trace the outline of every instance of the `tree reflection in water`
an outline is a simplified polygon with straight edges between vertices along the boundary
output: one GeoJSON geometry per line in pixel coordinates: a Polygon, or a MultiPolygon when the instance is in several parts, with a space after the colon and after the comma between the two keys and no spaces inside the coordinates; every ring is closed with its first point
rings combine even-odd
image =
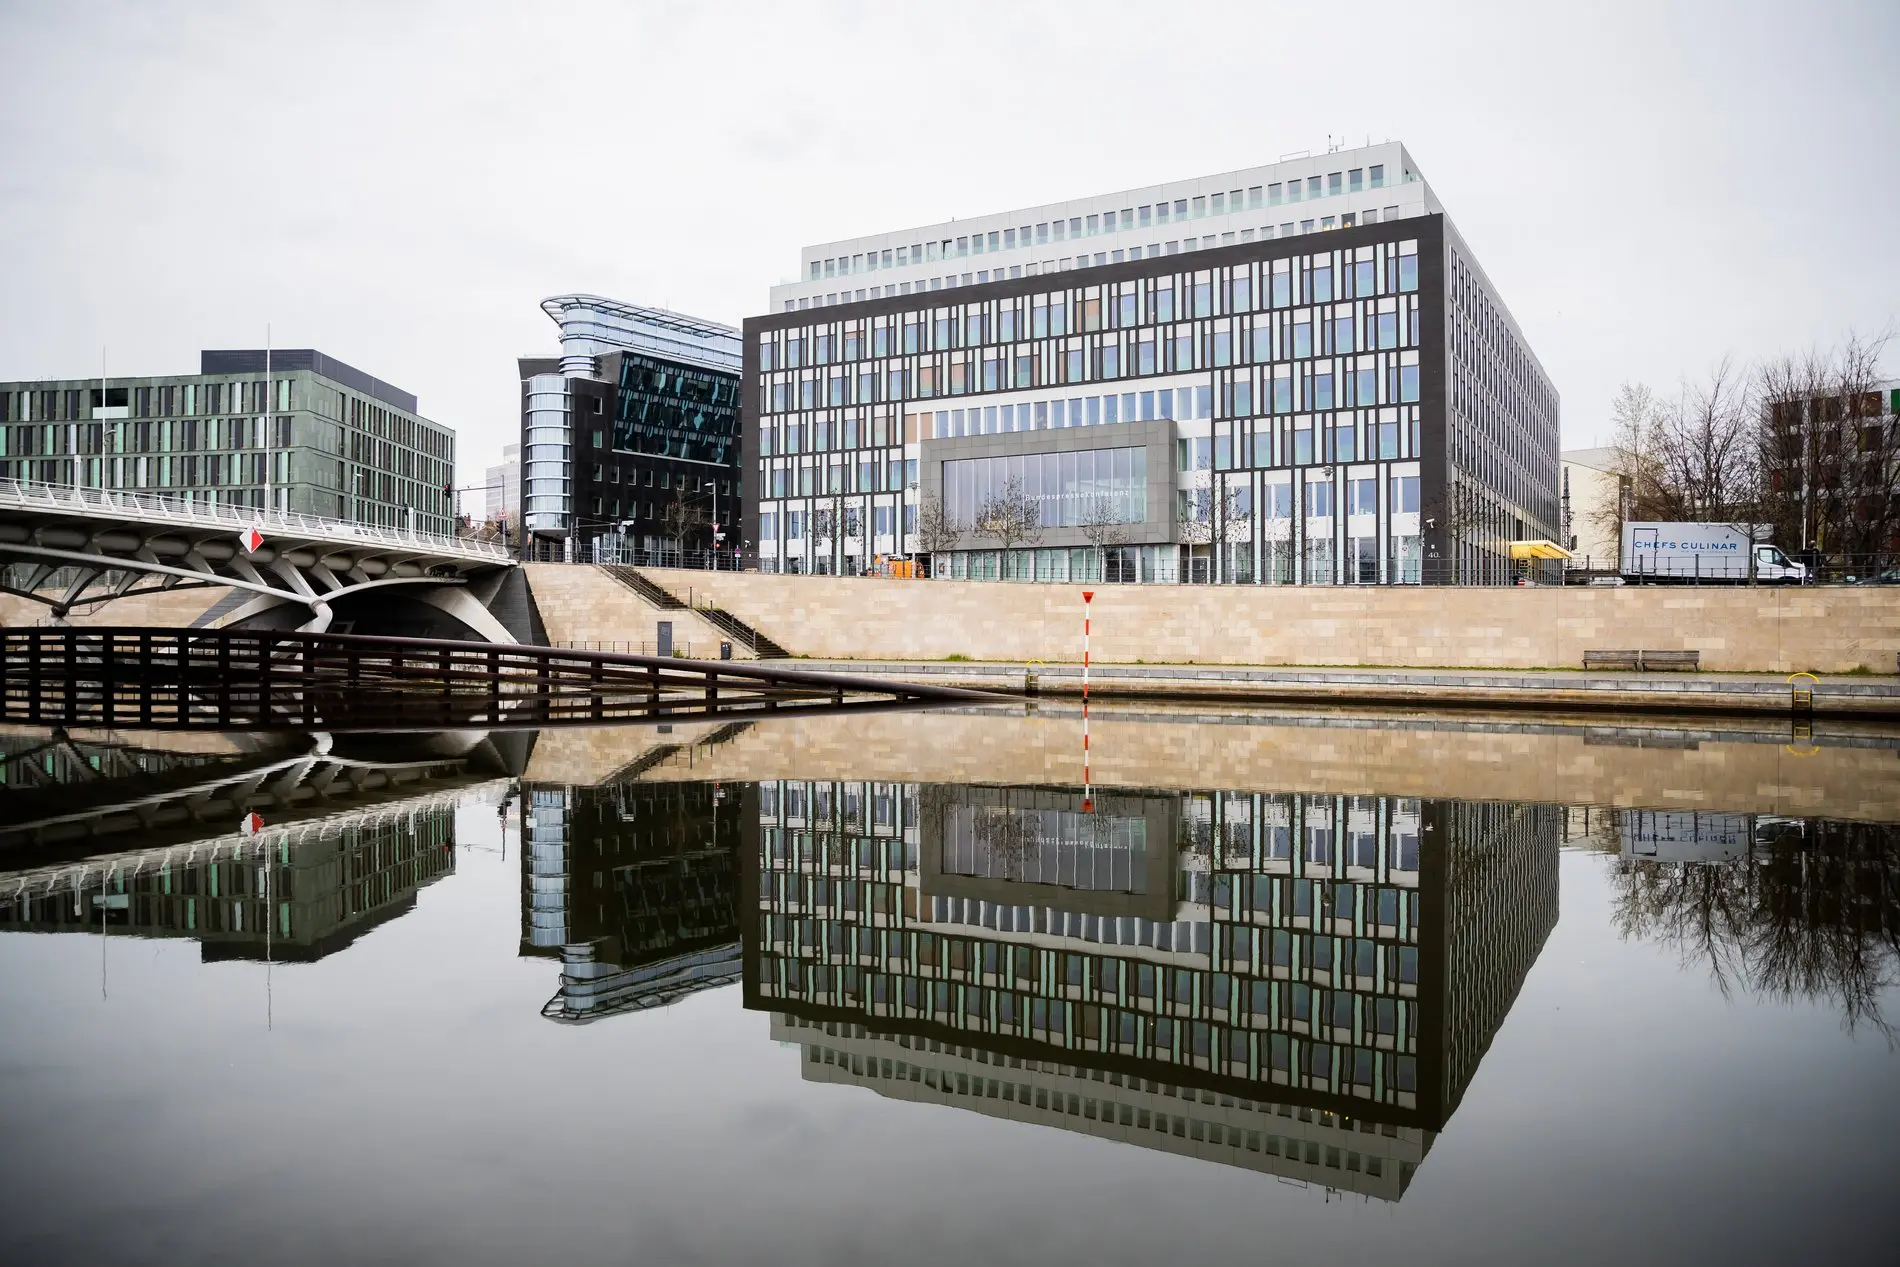
{"type": "Polygon", "coordinates": [[[1825,999],[1840,1009],[1845,1028],[1874,1027],[1894,1046],[1896,1029],[1881,1013],[1882,996],[1900,984],[1900,828],[1890,825],[1819,820],[1761,820],[1755,824],[1752,846],[1731,859],[1691,862],[1620,856],[1614,865],[1615,923],[1621,936],[1675,944],[1686,963],[1705,960],[1725,998],[1737,989],[1780,1000],[1825,999]]]}

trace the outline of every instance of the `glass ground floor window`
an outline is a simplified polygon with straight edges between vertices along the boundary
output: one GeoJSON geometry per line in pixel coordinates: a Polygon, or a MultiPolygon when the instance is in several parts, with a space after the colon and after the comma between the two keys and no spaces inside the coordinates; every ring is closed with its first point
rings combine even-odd
{"type": "MultiPolygon", "coordinates": [[[[1418,461],[1334,463],[1290,470],[1191,470],[1176,477],[1180,543],[1133,544],[1108,548],[1027,546],[1002,555],[965,530],[954,547],[936,552],[935,575],[976,579],[1135,583],[1354,585],[1420,584],[1422,577],[1422,511],[1418,461]]],[[[759,557],[762,570],[858,573],[889,559],[920,559],[915,492],[877,492],[765,501],[761,507],[759,557]],[[825,525],[845,525],[837,537],[825,525]]],[[[1073,489],[1062,477],[1038,487],[1055,519],[1073,489]]],[[[979,462],[959,460],[943,465],[972,473],[971,488],[958,494],[960,510],[981,503],[974,477],[979,462]]],[[[1100,462],[1087,491],[1100,494],[1100,462]]],[[[1014,475],[1006,465],[985,470],[986,474],[1014,475]]],[[[1133,512],[1134,487],[1121,488],[1133,512]]],[[[1111,480],[1120,469],[1110,459],[1111,480]]]]}

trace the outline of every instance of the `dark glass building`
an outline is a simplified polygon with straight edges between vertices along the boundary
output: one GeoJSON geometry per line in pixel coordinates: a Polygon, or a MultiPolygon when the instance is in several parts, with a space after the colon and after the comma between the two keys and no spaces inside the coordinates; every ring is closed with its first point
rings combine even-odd
{"type": "Polygon", "coordinates": [[[737,545],[739,457],[739,336],[737,330],[674,313],[578,294],[547,299],[542,306],[562,329],[562,356],[519,360],[522,387],[521,510],[531,552],[604,562],[663,562],[737,545]]]}

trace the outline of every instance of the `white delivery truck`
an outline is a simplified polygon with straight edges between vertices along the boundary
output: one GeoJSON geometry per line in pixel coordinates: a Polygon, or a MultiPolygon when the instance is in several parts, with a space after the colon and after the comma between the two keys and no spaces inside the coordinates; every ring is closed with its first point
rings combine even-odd
{"type": "Polygon", "coordinates": [[[1761,534],[1748,523],[1639,522],[1624,523],[1621,547],[1621,574],[1628,583],[1742,584],[1752,582],[1767,584],[1802,584],[1808,579],[1805,565],[1791,561],[1778,546],[1754,539],[1761,534]]]}

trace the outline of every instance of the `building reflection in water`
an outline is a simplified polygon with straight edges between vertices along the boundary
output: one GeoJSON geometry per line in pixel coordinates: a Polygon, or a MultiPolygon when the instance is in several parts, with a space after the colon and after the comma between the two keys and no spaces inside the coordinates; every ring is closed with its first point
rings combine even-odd
{"type": "Polygon", "coordinates": [[[773,1033],[802,1046],[806,1077],[1084,1132],[1388,1199],[1399,1198],[1462,1095],[1556,919],[1562,809],[1390,798],[1225,792],[1099,793],[1086,813],[1080,788],[780,782],[757,786],[746,816],[759,825],[756,865],[747,871],[746,1005],[773,1012],[773,1033]]]}
{"type": "Polygon", "coordinates": [[[454,870],[454,808],[463,792],[436,794],[248,836],[233,834],[145,852],[0,875],[0,931],[104,933],[109,936],[180,937],[198,941],[204,960],[314,961],[343,949],[364,933],[413,909],[420,889],[454,870]]]}
{"type": "Polygon", "coordinates": [[[523,806],[524,874],[522,954],[560,959],[560,989],[542,1010],[551,1019],[575,1023],[665,1005],[698,991],[737,982],[741,974],[738,917],[738,858],[743,826],[738,797],[719,784],[619,781],[594,788],[526,783],[523,806]]]}

